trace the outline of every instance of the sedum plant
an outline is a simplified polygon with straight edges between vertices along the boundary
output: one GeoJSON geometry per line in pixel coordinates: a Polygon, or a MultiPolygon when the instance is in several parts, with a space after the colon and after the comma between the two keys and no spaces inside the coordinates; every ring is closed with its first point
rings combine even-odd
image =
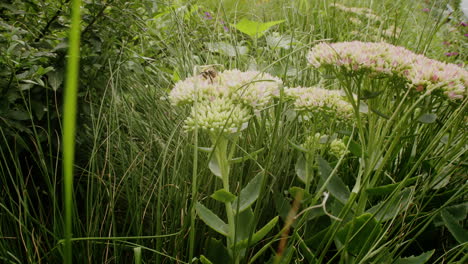
{"type": "MultiPolygon", "coordinates": [[[[242,72],[238,70],[228,70],[218,73],[213,70],[209,73],[204,72],[176,83],[169,96],[171,102],[175,105],[191,105],[190,115],[186,118],[184,127],[186,131],[199,131],[210,138],[213,147],[208,148],[211,155],[209,166],[211,172],[221,180],[223,188],[216,191],[210,197],[225,204],[227,224],[212,211],[200,203],[194,205],[199,218],[215,231],[226,237],[228,256],[223,256],[234,263],[238,263],[245,254],[246,248],[250,245],[258,242],[277,224],[278,217],[274,218],[262,228],[253,234],[250,234],[254,219],[251,207],[258,197],[265,178],[264,173],[260,172],[241,190],[237,196],[231,192],[231,186],[230,172],[233,163],[249,159],[252,154],[239,158],[232,157],[236,152],[236,146],[243,130],[248,127],[248,123],[253,116],[272,104],[274,96],[279,96],[281,80],[270,75],[254,71],[242,72]]],[[[208,258],[202,255],[200,259],[203,263],[213,263],[208,258]]]]}

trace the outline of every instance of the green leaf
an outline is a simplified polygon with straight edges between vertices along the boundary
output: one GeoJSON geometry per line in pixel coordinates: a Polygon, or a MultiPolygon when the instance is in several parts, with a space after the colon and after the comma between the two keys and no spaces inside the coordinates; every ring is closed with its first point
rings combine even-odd
{"type": "Polygon", "coordinates": [[[292,198],[301,197],[303,198],[300,200],[304,201],[307,200],[312,197],[309,192],[306,191],[302,188],[293,186],[288,190],[292,198]]]}
{"type": "Polygon", "coordinates": [[[27,112],[19,110],[11,110],[5,115],[9,118],[16,120],[22,121],[26,120],[30,120],[30,116],[27,112]]]}
{"type": "Polygon", "coordinates": [[[404,258],[401,258],[401,257],[396,260],[395,264],[423,264],[427,262],[431,257],[433,254],[435,250],[430,250],[432,251],[425,252],[418,256],[412,256],[404,258]]]}
{"type": "Polygon", "coordinates": [[[289,200],[280,193],[274,195],[275,208],[278,215],[285,221],[289,212],[291,209],[291,205],[289,200]]]}
{"type": "Polygon", "coordinates": [[[450,232],[459,243],[464,243],[468,241],[468,231],[462,227],[454,217],[446,210],[442,210],[441,215],[442,218],[445,225],[450,232]]]}
{"type": "Polygon", "coordinates": [[[212,262],[203,255],[201,255],[200,258],[200,262],[203,264],[213,264],[213,262],[212,262]]]}
{"type": "Polygon", "coordinates": [[[214,53],[218,53],[231,57],[235,57],[241,55],[245,55],[247,54],[249,50],[247,46],[234,46],[226,42],[215,42],[213,43],[205,43],[206,46],[209,51],[214,53]]]}
{"type": "Polygon", "coordinates": [[[295,166],[295,170],[296,174],[300,180],[304,183],[306,183],[306,177],[307,179],[306,170],[306,165],[307,167],[306,161],[303,155],[301,154],[297,160],[295,166]]]}
{"type": "Polygon", "coordinates": [[[219,189],[211,195],[211,198],[224,203],[231,202],[237,197],[225,189],[219,189]]]}
{"type": "Polygon", "coordinates": [[[387,115],[374,108],[370,108],[371,111],[381,117],[385,119],[389,119],[391,118],[387,115]]]}
{"type": "Polygon", "coordinates": [[[308,150],[307,149],[302,147],[302,146],[296,144],[290,140],[288,139],[289,144],[295,149],[302,152],[308,152],[308,150]]]}
{"type": "Polygon", "coordinates": [[[256,200],[258,198],[264,177],[264,172],[260,172],[249,182],[245,188],[241,190],[238,198],[233,201],[232,207],[235,213],[236,213],[238,209],[240,213],[241,212],[245,210],[253,204],[256,200]]]}
{"type": "Polygon", "coordinates": [[[274,49],[277,48],[289,49],[291,46],[296,44],[296,43],[292,38],[291,36],[285,36],[281,35],[277,32],[273,32],[273,33],[266,36],[266,41],[267,45],[274,49]]]}
{"type": "Polygon", "coordinates": [[[232,263],[232,260],[228,251],[221,241],[213,238],[210,238],[205,245],[205,251],[207,260],[208,258],[212,263],[216,264],[227,263],[232,263]]]}
{"type": "Polygon", "coordinates": [[[345,204],[350,196],[350,192],[347,186],[343,182],[337,175],[331,175],[332,169],[327,161],[320,156],[317,156],[317,160],[319,169],[319,173],[323,181],[328,183],[326,185],[329,192],[342,203],[345,204]]]}
{"type": "Polygon", "coordinates": [[[360,145],[355,141],[350,139],[349,136],[345,136],[343,139],[345,145],[348,145],[348,141],[349,143],[348,150],[354,155],[358,157],[361,157],[362,151],[361,145],[360,145]]]}
{"type": "Polygon", "coordinates": [[[383,93],[383,91],[371,91],[364,89],[362,91],[362,95],[360,97],[361,101],[362,100],[372,99],[378,97],[379,95],[383,93]]]}
{"type": "Polygon", "coordinates": [[[241,32],[248,35],[253,38],[257,38],[263,36],[265,32],[273,26],[284,22],[285,20],[272,21],[264,23],[249,20],[244,18],[236,24],[232,25],[241,32]]]}
{"type": "MultiPolygon", "coordinates": [[[[444,210],[451,214],[457,222],[458,221],[462,221],[467,218],[468,208],[468,201],[464,203],[455,205],[447,207],[444,210]]],[[[439,226],[444,224],[440,212],[434,219],[433,223],[434,221],[435,226],[439,226]]]]}
{"type": "MultiPolygon", "coordinates": [[[[258,242],[266,236],[272,229],[277,223],[279,218],[277,215],[275,218],[274,218],[252,236],[250,244],[252,245],[258,242]]],[[[249,247],[248,246],[248,238],[247,238],[240,241],[236,244],[236,248],[240,249],[249,247]]]]}
{"type": "Polygon", "coordinates": [[[338,247],[345,246],[348,251],[352,254],[357,256],[362,252],[367,252],[376,241],[378,238],[382,230],[380,225],[374,217],[368,213],[367,213],[355,218],[349,222],[341,229],[337,233],[336,237],[339,244],[338,247]]]}
{"type": "Polygon", "coordinates": [[[365,190],[369,195],[380,196],[386,195],[389,194],[401,184],[404,186],[402,187],[415,183],[418,177],[413,177],[408,179],[403,182],[399,182],[397,183],[380,186],[372,188],[369,188],[365,190]]]}
{"type": "Polygon", "coordinates": [[[397,216],[401,212],[406,210],[411,200],[414,187],[404,189],[396,195],[390,196],[389,200],[383,201],[369,209],[367,212],[375,215],[375,218],[380,222],[389,220],[397,216]]]}
{"type": "Polygon", "coordinates": [[[216,155],[212,155],[211,159],[208,166],[211,172],[216,176],[222,179],[221,169],[220,168],[217,160],[215,156],[216,155]]]}
{"type": "Polygon", "coordinates": [[[63,81],[63,75],[56,71],[52,71],[47,73],[48,83],[53,90],[56,91],[58,90],[61,85],[63,81]]]}
{"type": "Polygon", "coordinates": [[[427,123],[432,123],[436,121],[437,117],[437,115],[433,113],[427,113],[422,115],[418,118],[418,120],[419,122],[429,124],[427,123]]]}
{"type": "Polygon", "coordinates": [[[231,159],[231,162],[234,163],[238,163],[243,162],[250,159],[254,159],[256,155],[264,150],[264,148],[262,148],[242,157],[235,158],[231,159]]]}
{"type": "Polygon", "coordinates": [[[219,233],[225,236],[228,236],[229,231],[227,224],[222,220],[215,214],[210,210],[202,205],[202,204],[197,202],[195,206],[198,215],[201,219],[206,224],[214,230],[219,233]]]}

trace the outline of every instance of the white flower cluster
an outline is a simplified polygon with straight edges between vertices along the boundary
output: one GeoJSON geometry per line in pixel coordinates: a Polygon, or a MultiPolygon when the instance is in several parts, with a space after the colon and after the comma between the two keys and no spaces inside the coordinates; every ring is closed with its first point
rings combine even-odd
{"type": "Polygon", "coordinates": [[[252,111],[256,112],[261,110],[271,103],[274,97],[279,96],[280,86],[283,84],[281,80],[268,74],[255,71],[243,72],[236,70],[229,70],[209,76],[199,75],[191,77],[176,83],[169,95],[169,99],[173,105],[183,105],[187,104],[192,105],[196,101],[198,107],[192,107],[191,115],[185,120],[185,130],[193,130],[197,126],[202,129],[213,132],[234,133],[243,129],[246,127],[252,111]]]}
{"type": "Polygon", "coordinates": [[[285,89],[285,94],[287,98],[293,100],[294,107],[298,111],[307,111],[315,113],[324,113],[336,115],[339,119],[346,120],[352,119],[353,115],[353,107],[348,101],[347,102],[338,90],[330,90],[318,87],[298,87],[296,88],[289,88],[285,89]]]}
{"type": "Polygon", "coordinates": [[[410,86],[416,88],[417,91],[421,91],[434,88],[439,89],[450,99],[462,99],[466,94],[466,86],[468,86],[468,72],[464,69],[454,64],[446,63],[430,59],[422,55],[416,54],[404,48],[382,42],[378,43],[368,42],[353,41],[329,44],[323,42],[313,47],[307,57],[310,64],[317,68],[325,66],[342,67],[349,71],[366,71],[374,74],[390,76],[396,76],[405,79],[410,86]]]}
{"type": "Polygon", "coordinates": [[[196,107],[192,107],[190,116],[186,119],[184,128],[188,131],[194,130],[198,125],[198,128],[217,134],[221,132],[227,134],[235,133],[246,128],[248,121],[250,118],[249,110],[244,106],[237,104],[235,104],[230,100],[226,98],[217,98],[207,103],[199,103],[196,107]]]}
{"type": "Polygon", "coordinates": [[[281,80],[268,74],[255,71],[251,71],[243,72],[236,69],[232,70],[227,70],[217,74],[216,76],[210,79],[200,75],[190,77],[182,81],[177,82],[174,88],[170,93],[169,98],[174,105],[192,104],[198,97],[198,101],[211,100],[222,97],[229,98],[237,103],[241,103],[250,106],[256,110],[259,110],[266,106],[274,97],[279,95],[280,87],[283,84],[281,80]]]}

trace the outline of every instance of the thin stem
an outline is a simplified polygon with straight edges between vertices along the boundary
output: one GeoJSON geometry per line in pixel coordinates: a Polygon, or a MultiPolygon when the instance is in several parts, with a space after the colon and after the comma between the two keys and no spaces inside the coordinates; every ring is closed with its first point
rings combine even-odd
{"type": "Polygon", "coordinates": [[[67,75],[64,99],[64,112],[63,145],[64,200],[65,210],[65,246],[64,263],[72,264],[72,247],[71,243],[72,233],[72,221],[73,199],[73,172],[74,156],[75,142],[76,120],[77,97],[79,69],[80,45],[80,12],[81,0],[72,0],[72,10],[70,36],[67,66],[67,75]]]}

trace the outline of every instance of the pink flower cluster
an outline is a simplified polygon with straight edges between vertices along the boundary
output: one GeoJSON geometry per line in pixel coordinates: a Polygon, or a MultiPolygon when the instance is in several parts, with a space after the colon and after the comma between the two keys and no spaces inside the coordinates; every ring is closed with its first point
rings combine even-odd
{"type": "Polygon", "coordinates": [[[427,89],[437,89],[442,91],[445,95],[451,99],[462,99],[466,94],[466,88],[468,85],[468,71],[454,64],[441,62],[436,60],[430,59],[422,55],[416,54],[402,47],[396,46],[383,42],[377,43],[369,42],[351,41],[353,42],[327,43],[323,42],[313,47],[306,58],[312,66],[317,68],[325,66],[341,67],[348,71],[363,72],[380,75],[400,77],[406,80],[410,87],[416,88],[417,91],[423,91],[427,89]]]}

